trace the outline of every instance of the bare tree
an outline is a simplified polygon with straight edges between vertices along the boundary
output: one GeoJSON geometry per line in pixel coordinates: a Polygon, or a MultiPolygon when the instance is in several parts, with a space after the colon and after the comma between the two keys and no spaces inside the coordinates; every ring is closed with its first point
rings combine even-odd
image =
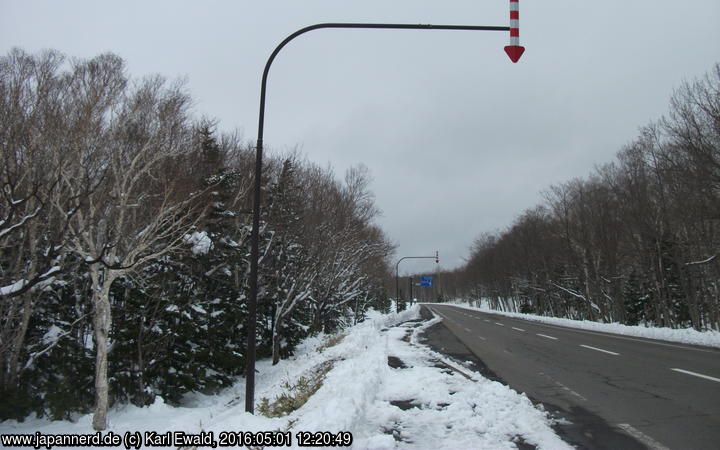
{"type": "Polygon", "coordinates": [[[672,97],[670,113],[661,120],[641,128],[639,136],[619,153],[616,162],[599,167],[588,177],[551,187],[546,194],[547,215],[534,215],[528,210],[508,229],[472,248],[471,257],[458,280],[467,294],[487,297],[493,307],[512,308],[529,304],[538,312],[570,317],[618,321],[635,324],[642,320],[670,327],[692,326],[700,330],[720,327],[720,260],[718,256],[720,245],[720,65],[716,65],[710,74],[701,79],[683,84],[672,97]]]}
{"type": "MultiPolygon", "coordinates": [[[[93,425],[96,430],[107,428],[108,391],[107,359],[110,346],[108,339],[112,324],[110,289],[115,280],[136,270],[144,264],[181,247],[183,237],[193,224],[192,197],[178,194],[182,187],[182,170],[176,163],[181,155],[191,151],[191,127],[186,113],[190,101],[181,84],[169,85],[160,77],[148,77],[129,90],[124,76],[122,60],[114,55],[102,55],[92,60],[75,62],[69,88],[72,113],[77,115],[76,126],[78,130],[72,150],[76,163],[63,171],[60,187],[72,196],[87,191],[88,186],[97,186],[81,202],[69,225],[68,249],[80,257],[87,265],[91,282],[96,358],[95,380],[96,402],[93,425]]],[[[68,213],[66,205],[56,201],[54,206],[63,214],[68,213]]]]}
{"type": "Polygon", "coordinates": [[[10,388],[17,382],[19,358],[36,298],[39,292],[58,277],[67,267],[61,261],[63,244],[68,221],[75,211],[69,208],[66,216],[59,216],[51,207],[52,200],[62,194],[59,185],[60,173],[68,161],[64,150],[69,131],[68,119],[63,110],[64,94],[67,81],[60,71],[65,58],[55,51],[46,51],[37,55],[29,55],[18,49],[14,49],[0,59],[0,202],[0,309],[2,316],[0,332],[0,367],[2,371],[0,386],[10,388]]]}

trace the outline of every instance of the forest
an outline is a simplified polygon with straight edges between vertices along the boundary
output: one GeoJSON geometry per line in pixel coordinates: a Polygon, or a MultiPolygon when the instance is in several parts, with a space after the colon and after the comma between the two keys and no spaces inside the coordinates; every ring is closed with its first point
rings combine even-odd
{"type": "Polygon", "coordinates": [[[670,327],[720,330],[720,167],[720,65],[715,65],[712,71],[703,77],[682,84],[672,95],[666,116],[641,128],[637,137],[618,152],[615,161],[598,166],[590,175],[551,186],[543,194],[543,202],[525,211],[505,230],[481,234],[472,245],[466,264],[461,268],[436,274],[437,282],[433,289],[417,289],[419,300],[466,298],[487,301],[491,308],[575,319],[670,327]]]}
{"type": "MultiPolygon", "coordinates": [[[[99,431],[107,428],[107,410],[115,404],[149,405],[158,397],[177,406],[188,392],[213,393],[234,383],[244,370],[255,148],[237,133],[220,131],[214,119],[193,114],[193,100],[183,83],[155,75],[131,79],[121,58],[110,53],[87,59],[70,58],[52,49],[32,55],[16,48],[0,58],[0,393],[0,419],[23,419],[32,413],[53,419],[73,419],[94,410],[93,426],[99,431]]],[[[596,167],[588,176],[553,185],[543,192],[543,202],[521,213],[507,229],[480,234],[471,247],[465,266],[435,273],[434,287],[414,289],[414,297],[428,301],[459,299],[488,302],[491,308],[575,319],[720,331],[720,64],[705,76],[682,84],[671,97],[667,115],[641,128],[637,137],[618,152],[616,160],[596,167]]],[[[295,152],[274,152],[267,158],[262,178],[257,358],[287,358],[302,339],[318,333],[331,333],[362,320],[368,308],[389,311],[394,245],[375,222],[380,213],[370,188],[371,175],[365,166],[351,167],[342,178],[295,152]]]]}
{"type": "MultiPolygon", "coordinates": [[[[107,428],[107,409],[114,404],[148,405],[158,396],[175,405],[190,391],[210,393],[233,383],[244,369],[251,221],[251,191],[255,150],[236,133],[219,132],[213,119],[193,116],[193,101],[184,84],[155,75],[137,79],[129,78],[123,59],[111,53],[88,59],[73,59],[51,50],[32,55],[16,48],[0,59],[0,354],[0,419],[23,419],[31,413],[55,419],[71,419],[94,410],[93,427],[98,430],[107,428]]],[[[320,167],[296,153],[272,154],[265,164],[260,235],[261,270],[259,283],[257,357],[279,360],[290,355],[299,341],[313,333],[331,332],[361,320],[369,307],[386,311],[390,304],[383,287],[390,271],[387,260],[394,247],[373,221],[379,213],[369,186],[371,175],[363,165],[349,169],[340,182],[331,168],[320,167]]]]}

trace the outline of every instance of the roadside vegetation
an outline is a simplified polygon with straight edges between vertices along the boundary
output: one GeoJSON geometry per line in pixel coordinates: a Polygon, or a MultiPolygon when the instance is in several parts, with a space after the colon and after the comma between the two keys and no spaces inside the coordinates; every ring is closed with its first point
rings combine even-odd
{"type": "Polygon", "coordinates": [[[545,202],[523,212],[509,228],[501,231],[481,234],[473,244],[467,264],[457,270],[439,274],[434,291],[426,290],[417,295],[428,300],[451,298],[487,299],[493,309],[536,313],[541,315],[627,324],[649,324],[673,328],[720,329],[720,155],[720,64],[705,76],[683,84],[671,97],[669,113],[659,120],[641,128],[638,137],[619,152],[615,161],[599,166],[588,176],[552,186],[544,192],[545,202]]]}
{"type": "Polygon", "coordinates": [[[261,414],[267,417],[283,417],[297,410],[305,404],[315,392],[319,390],[327,373],[333,368],[334,360],[328,360],[311,369],[309,373],[302,376],[294,382],[285,382],[282,387],[283,392],[272,401],[265,397],[261,398],[258,410],[261,414]]]}
{"type": "MultiPolygon", "coordinates": [[[[22,419],[32,413],[56,419],[70,419],[94,409],[94,429],[107,428],[107,409],[118,402],[149,406],[158,397],[176,405],[188,391],[214,392],[233,383],[244,369],[249,263],[254,150],[235,133],[220,132],[212,119],[193,117],[191,97],[184,85],[158,76],[130,79],[121,58],[109,53],[89,59],[69,59],[54,50],[32,55],[16,48],[0,59],[0,399],[0,419],[22,419]]],[[[361,320],[369,306],[385,311],[389,305],[383,285],[389,271],[386,259],[394,248],[373,221],[379,213],[369,187],[372,177],[362,165],[349,170],[340,182],[331,169],[321,168],[296,153],[270,155],[262,179],[263,199],[260,236],[261,276],[259,282],[257,358],[272,358],[274,363],[292,354],[298,342],[315,333],[330,333],[361,320]]]]}

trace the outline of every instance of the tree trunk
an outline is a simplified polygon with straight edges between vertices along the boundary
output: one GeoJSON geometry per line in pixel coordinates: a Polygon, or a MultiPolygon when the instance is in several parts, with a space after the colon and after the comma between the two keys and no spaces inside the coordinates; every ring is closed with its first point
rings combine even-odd
{"type": "Polygon", "coordinates": [[[323,308],[322,304],[318,304],[314,306],[313,317],[313,323],[314,331],[318,332],[322,332],[322,328],[323,328],[322,324],[323,320],[322,308],[323,308]]]}
{"type": "MultiPolygon", "coordinates": [[[[30,319],[34,308],[33,292],[25,292],[23,301],[21,322],[19,327],[16,331],[12,341],[9,360],[9,364],[7,378],[7,386],[13,389],[17,385],[20,369],[20,356],[22,352],[30,319]]],[[[31,225],[28,229],[29,247],[31,257],[30,264],[30,269],[28,273],[28,279],[34,278],[37,274],[37,251],[36,227],[31,225]]]]}
{"type": "Polygon", "coordinates": [[[280,345],[281,335],[279,330],[282,325],[283,320],[281,316],[277,317],[275,323],[273,327],[272,344],[272,365],[276,365],[280,359],[280,345]]]}
{"type": "Polygon", "coordinates": [[[96,365],[95,370],[95,410],[93,420],[93,428],[97,431],[105,430],[108,426],[107,415],[109,404],[108,363],[108,339],[112,323],[109,295],[110,287],[115,277],[113,273],[99,273],[98,267],[93,267],[91,271],[91,277],[93,284],[93,296],[94,316],[93,320],[95,335],[96,365]]]}
{"type": "Polygon", "coordinates": [[[15,335],[12,343],[9,361],[9,367],[7,385],[9,387],[15,387],[17,384],[19,372],[20,361],[20,355],[22,351],[30,319],[32,314],[33,307],[32,292],[27,292],[24,297],[22,317],[20,326],[15,335]]]}
{"type": "MultiPolygon", "coordinates": [[[[595,317],[592,305],[591,292],[590,282],[589,265],[587,253],[583,251],[583,269],[584,279],[585,297],[587,302],[588,316],[588,320],[595,321],[595,317]]],[[[585,319],[585,317],[582,318],[585,319]]]]}

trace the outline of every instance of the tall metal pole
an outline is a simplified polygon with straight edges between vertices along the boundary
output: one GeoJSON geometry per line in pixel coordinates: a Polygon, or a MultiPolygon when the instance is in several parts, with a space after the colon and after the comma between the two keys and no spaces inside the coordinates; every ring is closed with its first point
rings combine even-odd
{"type": "Polygon", "coordinates": [[[424,24],[375,24],[353,23],[323,23],[309,26],[301,29],[290,35],[277,46],[268,59],[263,72],[260,97],[260,104],[257,139],[253,207],[253,226],[251,234],[251,267],[249,285],[247,336],[246,365],[245,371],[246,379],[246,393],[245,410],[254,414],[255,359],[256,355],[256,328],[259,260],[259,230],[261,210],[262,164],[264,121],[267,81],[270,68],[277,55],[290,41],[299,36],[310,31],[320,29],[390,29],[403,30],[455,30],[478,31],[509,31],[511,27],[501,26],[438,25],[424,24]]]}

